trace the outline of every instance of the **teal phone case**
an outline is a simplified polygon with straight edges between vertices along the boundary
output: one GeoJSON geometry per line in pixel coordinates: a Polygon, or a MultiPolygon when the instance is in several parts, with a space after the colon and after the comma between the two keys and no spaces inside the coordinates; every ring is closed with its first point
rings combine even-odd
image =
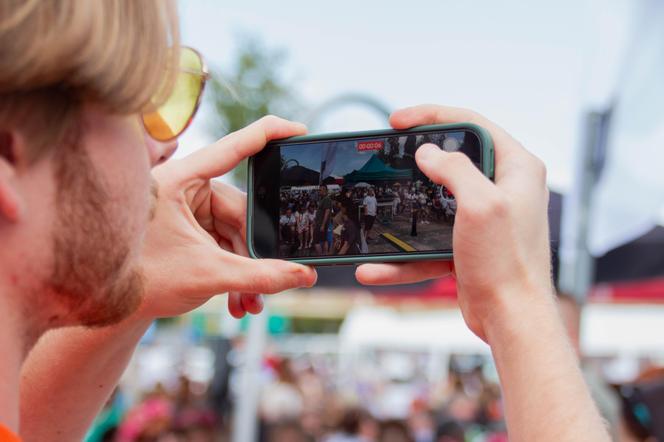
{"type": "MultiPolygon", "coordinates": [[[[482,173],[492,180],[494,175],[494,151],[492,139],[487,130],[477,125],[470,123],[457,123],[453,124],[419,126],[406,130],[396,130],[390,129],[353,132],[346,132],[299,136],[278,140],[268,143],[267,147],[286,142],[317,142],[335,140],[343,138],[366,137],[378,137],[415,134],[443,130],[464,130],[472,132],[480,139],[482,151],[482,173]]],[[[347,256],[343,257],[335,256],[295,258],[286,258],[286,260],[314,266],[355,264],[374,262],[403,262],[429,260],[448,260],[453,258],[453,252],[425,252],[417,253],[413,253],[347,256]]],[[[255,252],[253,245],[253,180],[254,158],[250,157],[248,163],[247,206],[247,245],[250,256],[256,259],[262,259],[255,252]]]]}

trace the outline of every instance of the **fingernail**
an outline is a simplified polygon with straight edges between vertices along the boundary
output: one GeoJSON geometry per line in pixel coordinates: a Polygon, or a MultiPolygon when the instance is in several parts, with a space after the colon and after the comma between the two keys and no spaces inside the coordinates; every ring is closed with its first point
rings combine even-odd
{"type": "Polygon", "coordinates": [[[317,277],[314,270],[309,267],[302,265],[295,265],[297,266],[293,269],[293,273],[297,276],[300,281],[300,285],[303,287],[312,287],[316,282],[317,277]]]}

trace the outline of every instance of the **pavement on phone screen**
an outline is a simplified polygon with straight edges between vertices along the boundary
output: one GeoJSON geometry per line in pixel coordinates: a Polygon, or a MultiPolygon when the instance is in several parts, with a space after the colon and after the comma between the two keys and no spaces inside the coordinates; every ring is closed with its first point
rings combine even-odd
{"type": "Polygon", "coordinates": [[[416,230],[417,236],[411,236],[412,220],[410,213],[402,213],[391,218],[377,219],[370,233],[371,240],[368,241],[369,253],[387,253],[409,251],[423,251],[436,249],[441,244],[451,244],[452,238],[452,225],[443,219],[437,220],[435,216],[427,216],[425,220],[418,221],[416,230]]]}

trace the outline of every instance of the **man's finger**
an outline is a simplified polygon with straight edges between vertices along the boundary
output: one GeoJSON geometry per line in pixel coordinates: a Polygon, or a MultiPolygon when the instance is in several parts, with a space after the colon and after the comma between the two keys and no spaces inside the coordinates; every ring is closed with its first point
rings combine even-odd
{"type": "Polygon", "coordinates": [[[391,263],[381,264],[364,264],[358,267],[356,271],[356,278],[361,284],[370,285],[380,285],[403,284],[412,283],[446,276],[451,273],[451,261],[424,261],[419,262],[396,264],[391,263]]]}
{"type": "Polygon", "coordinates": [[[494,186],[488,178],[482,174],[465,154],[458,152],[449,153],[444,151],[432,144],[423,144],[416,152],[416,159],[418,167],[434,182],[445,186],[454,194],[460,204],[468,203],[493,190],[494,186]]]}
{"type": "Polygon", "coordinates": [[[228,308],[230,313],[234,318],[239,319],[245,316],[246,311],[242,305],[241,294],[237,292],[228,292],[228,308]]]}
{"type": "Polygon", "coordinates": [[[211,202],[211,211],[214,218],[230,224],[239,230],[246,224],[246,216],[247,198],[246,193],[233,186],[213,179],[211,182],[212,193],[211,202]]]}
{"type": "Polygon", "coordinates": [[[244,293],[240,295],[242,307],[245,311],[251,314],[258,314],[262,312],[264,305],[263,299],[262,295],[258,294],[252,294],[244,293]]]}
{"type": "Polygon", "coordinates": [[[502,141],[506,137],[510,137],[502,128],[480,114],[471,110],[454,107],[429,104],[425,104],[397,110],[390,115],[390,124],[396,129],[405,129],[420,125],[435,124],[472,123],[487,129],[492,137],[495,143],[502,141]]]}
{"type": "Polygon", "coordinates": [[[227,290],[246,293],[274,294],[289,289],[313,286],[318,278],[314,269],[303,265],[281,260],[271,259],[253,259],[219,250],[220,259],[215,262],[219,277],[213,288],[217,291],[222,292],[227,290]]]}
{"type": "Polygon", "coordinates": [[[237,165],[244,159],[261,151],[268,141],[306,134],[306,127],[303,123],[293,122],[273,116],[266,116],[246,127],[224,137],[211,145],[192,154],[182,160],[185,169],[193,172],[203,179],[211,179],[222,175],[229,171],[237,165]]]}

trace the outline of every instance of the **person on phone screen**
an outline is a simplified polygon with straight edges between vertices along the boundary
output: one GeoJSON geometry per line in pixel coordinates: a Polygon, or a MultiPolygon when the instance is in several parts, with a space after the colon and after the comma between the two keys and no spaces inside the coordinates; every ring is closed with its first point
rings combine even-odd
{"type": "Polygon", "coordinates": [[[310,248],[312,247],[315,235],[315,225],[317,206],[312,201],[309,205],[305,214],[309,231],[308,237],[308,241],[305,248],[310,248]]]}
{"type": "Polygon", "coordinates": [[[328,194],[328,189],[326,185],[319,185],[319,199],[316,213],[314,231],[314,242],[315,250],[318,255],[327,255],[329,251],[328,234],[328,224],[330,223],[332,212],[332,201],[328,194]]]}
{"type": "Polygon", "coordinates": [[[373,187],[370,187],[367,192],[367,195],[363,198],[364,214],[363,220],[364,222],[364,233],[366,241],[371,241],[370,233],[374,223],[377,213],[377,201],[373,187]]]}
{"type": "MultiPolygon", "coordinates": [[[[216,179],[262,149],[268,141],[306,134],[305,125],[268,116],[184,158],[170,161],[178,139],[193,117],[208,75],[198,51],[181,47],[174,1],[108,1],[96,2],[3,0],[0,4],[0,309],[4,317],[0,324],[0,441],[75,441],[82,440],[93,419],[115,388],[141,337],[156,318],[176,316],[196,308],[218,294],[227,292],[228,308],[234,317],[262,311],[262,295],[316,284],[315,269],[283,260],[252,259],[246,256],[246,194],[216,179]],[[187,112],[165,112],[174,108],[187,112]]],[[[395,112],[390,119],[396,129],[432,123],[474,122],[490,130],[496,146],[496,184],[479,174],[466,159],[423,147],[417,151],[418,166],[435,182],[450,187],[459,201],[454,242],[460,305],[469,327],[491,345],[503,386],[510,437],[514,440],[607,440],[606,434],[583,382],[552,303],[547,243],[545,173],[541,164],[498,127],[474,113],[451,108],[424,106],[395,112]]],[[[450,262],[419,262],[415,264],[359,266],[357,279],[370,284],[399,283],[441,276],[450,272],[450,262]]],[[[324,203],[326,191],[321,188],[323,211],[317,232],[325,233],[331,203],[324,203]]]]}
{"type": "Polygon", "coordinates": [[[340,255],[356,255],[360,253],[360,239],[359,235],[360,233],[358,227],[348,214],[346,208],[342,208],[341,214],[343,227],[341,235],[341,246],[338,253],[340,255]]]}

